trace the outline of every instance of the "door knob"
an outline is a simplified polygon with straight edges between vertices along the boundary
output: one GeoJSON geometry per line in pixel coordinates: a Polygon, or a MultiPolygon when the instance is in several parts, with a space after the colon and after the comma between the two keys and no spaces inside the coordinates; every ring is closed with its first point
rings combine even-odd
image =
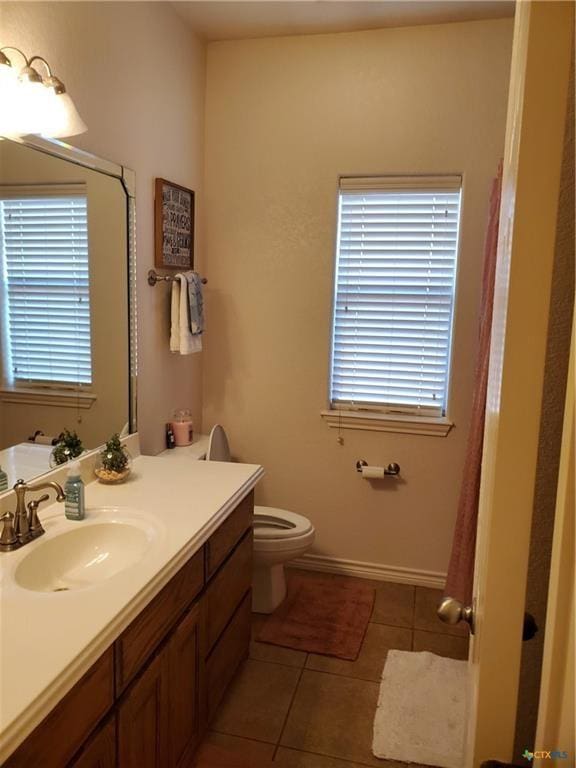
{"type": "Polygon", "coordinates": [[[474,620],[474,608],[471,606],[465,606],[459,601],[450,597],[444,597],[437,610],[437,615],[443,622],[451,625],[455,625],[461,621],[465,621],[469,626],[471,635],[475,632],[474,620]]]}

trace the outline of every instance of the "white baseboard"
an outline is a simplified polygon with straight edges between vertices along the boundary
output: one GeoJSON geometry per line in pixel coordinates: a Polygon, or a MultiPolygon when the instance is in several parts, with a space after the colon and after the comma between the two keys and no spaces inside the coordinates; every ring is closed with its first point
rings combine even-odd
{"type": "Polygon", "coordinates": [[[445,586],[446,577],[445,573],[378,564],[366,562],[349,560],[316,554],[306,554],[292,561],[289,566],[314,571],[335,573],[357,577],[441,589],[445,586]]]}

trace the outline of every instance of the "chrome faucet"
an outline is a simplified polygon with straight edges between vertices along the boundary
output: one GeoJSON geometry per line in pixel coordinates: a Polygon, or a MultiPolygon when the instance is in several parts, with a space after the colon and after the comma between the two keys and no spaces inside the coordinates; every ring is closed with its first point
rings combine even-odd
{"type": "Polygon", "coordinates": [[[44,530],[38,518],[37,511],[40,504],[48,499],[49,495],[45,494],[38,499],[29,502],[27,512],[26,503],[26,496],[27,492],[33,492],[51,488],[56,491],[56,501],[61,502],[65,501],[65,494],[61,485],[54,481],[48,481],[30,486],[20,478],[13,487],[17,500],[15,513],[9,512],[4,513],[0,518],[2,525],[0,533],[0,551],[11,551],[20,547],[43,534],[44,530]]]}

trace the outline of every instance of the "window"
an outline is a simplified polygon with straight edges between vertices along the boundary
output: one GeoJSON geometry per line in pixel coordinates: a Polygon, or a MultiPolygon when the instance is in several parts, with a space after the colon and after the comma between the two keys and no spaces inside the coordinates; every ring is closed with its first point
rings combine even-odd
{"type": "Polygon", "coordinates": [[[330,387],[330,408],[351,411],[376,411],[407,416],[440,418],[446,415],[460,207],[461,181],[459,177],[341,178],[340,184],[330,387]]]}
{"type": "Polygon", "coordinates": [[[87,201],[84,186],[64,189],[58,187],[0,188],[0,255],[4,312],[3,357],[4,377],[8,385],[33,386],[53,386],[90,385],[92,378],[87,220],[87,201]]]}

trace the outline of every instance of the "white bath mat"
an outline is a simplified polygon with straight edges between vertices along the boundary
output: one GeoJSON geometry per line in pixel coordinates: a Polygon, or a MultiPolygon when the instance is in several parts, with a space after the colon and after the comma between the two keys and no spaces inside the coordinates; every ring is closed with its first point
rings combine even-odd
{"type": "Polygon", "coordinates": [[[382,676],[377,712],[375,716],[373,738],[373,753],[375,757],[449,768],[462,768],[463,758],[468,683],[467,662],[440,657],[428,652],[409,652],[392,650],[388,652],[382,676]]]}

